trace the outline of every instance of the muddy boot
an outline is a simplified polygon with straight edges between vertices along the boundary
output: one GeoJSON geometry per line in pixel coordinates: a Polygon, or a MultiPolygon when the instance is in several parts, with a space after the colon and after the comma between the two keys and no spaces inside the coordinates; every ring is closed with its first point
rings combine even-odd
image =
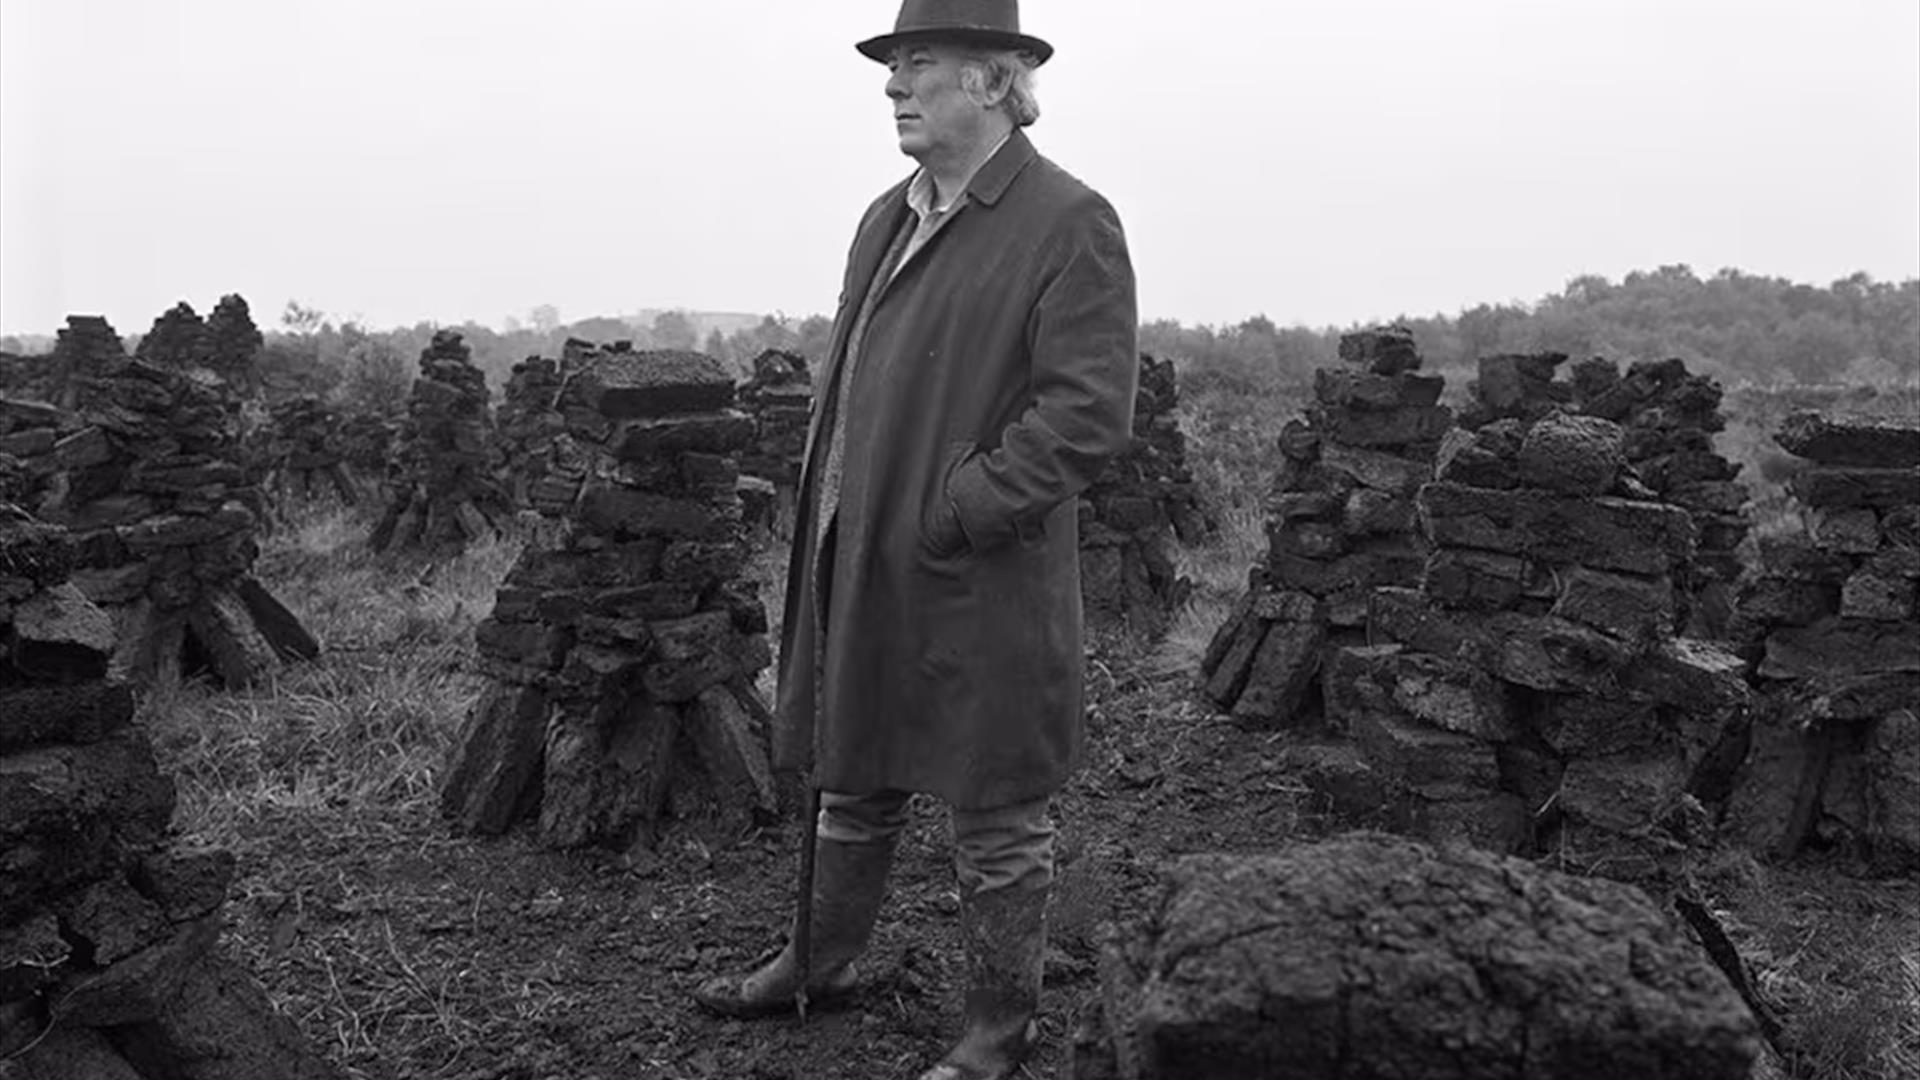
{"type": "Polygon", "coordinates": [[[1038,1039],[1037,1016],[1046,935],[1045,916],[1049,886],[1013,886],[964,896],[961,917],[969,983],[965,997],[966,1030],[960,1042],[919,1080],[1004,1080],[1014,1076],[1038,1039]]]}
{"type": "MultiPolygon", "coordinates": [[[[812,937],[812,977],[807,981],[810,1004],[821,1005],[846,996],[857,983],[851,962],[864,951],[886,890],[886,880],[896,843],[894,839],[854,844],[819,838],[816,842],[812,937]]],[[[743,975],[717,976],[706,981],[692,994],[698,1004],[717,1014],[750,1019],[793,1012],[800,970],[792,938],[771,960],[743,975]]]]}

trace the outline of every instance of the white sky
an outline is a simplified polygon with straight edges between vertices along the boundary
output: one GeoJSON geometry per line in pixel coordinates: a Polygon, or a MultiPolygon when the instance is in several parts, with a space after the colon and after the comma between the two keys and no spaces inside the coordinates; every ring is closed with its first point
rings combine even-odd
{"type": "MultiPolygon", "coordinates": [[[[854,53],[851,42],[891,28],[896,0],[0,0],[0,331],[51,332],[69,312],[102,313],[131,334],[181,298],[205,313],[223,292],[241,292],[268,326],[288,298],[380,326],[424,320],[488,322],[552,302],[567,320],[650,307],[830,314],[853,225],[869,200],[912,166],[896,149],[881,68],[854,53]]],[[[1920,4],[1910,0],[1158,0],[1026,0],[1023,25],[1059,50],[1041,74],[1037,145],[1114,201],[1129,231],[1144,316],[1221,324],[1263,312],[1279,322],[1324,325],[1540,296],[1584,271],[1612,276],[1682,261],[1704,275],[1724,266],[1822,284],[1861,268],[1885,281],[1920,276],[1920,4]]]]}

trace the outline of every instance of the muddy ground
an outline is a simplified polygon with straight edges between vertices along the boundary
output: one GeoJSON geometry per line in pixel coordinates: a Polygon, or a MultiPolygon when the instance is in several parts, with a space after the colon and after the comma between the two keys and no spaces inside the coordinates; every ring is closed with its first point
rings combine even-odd
{"type": "MultiPolygon", "coordinates": [[[[687,994],[706,973],[750,965],[779,943],[794,896],[796,829],[792,822],[732,840],[685,831],[669,837],[655,856],[542,852],[522,832],[489,841],[460,837],[427,811],[370,818],[318,808],[267,810],[245,828],[228,938],[315,1042],[357,1077],[452,1080],[614,1080],[618,1078],[890,1078],[915,1075],[938,1058],[960,1027],[957,901],[942,809],[918,803],[865,969],[871,978],[849,1005],[808,1019],[744,1022],[712,1018],[696,1009],[687,994]]],[[[1160,861],[1188,851],[1255,851],[1320,829],[1300,788],[1275,770],[1275,737],[1240,732],[1193,701],[1186,672],[1159,670],[1142,656],[1091,663],[1089,764],[1057,801],[1060,865],[1047,966],[1043,1048],[1028,1069],[1032,1077],[1064,1076],[1068,1030],[1094,988],[1094,965],[1103,924],[1142,908],[1160,861]]]]}
{"type": "MultiPolygon", "coordinates": [[[[702,1014],[687,994],[706,974],[751,965],[779,943],[792,907],[797,829],[789,823],[732,839],[681,829],[651,855],[543,852],[523,833],[483,841],[456,835],[429,810],[372,814],[322,806],[266,808],[242,829],[228,940],[315,1042],[354,1077],[513,1080],[910,1078],[938,1058],[960,1027],[957,899],[941,810],[918,804],[865,970],[869,981],[850,1004],[807,1020],[731,1021],[702,1014]]],[[[1242,732],[1198,703],[1188,674],[1140,652],[1109,650],[1088,668],[1091,721],[1088,765],[1059,798],[1060,858],[1040,1050],[1027,1076],[1064,1077],[1074,1023],[1095,993],[1095,963],[1103,932],[1145,909],[1160,863],[1187,852],[1260,850],[1337,829],[1278,761],[1290,735],[1242,732]]],[[[1913,942],[1910,961],[1920,973],[1920,888],[1912,881],[1858,881],[1832,863],[1764,873],[1736,858],[1725,881],[1700,883],[1755,966],[1749,974],[1773,1000],[1827,1026],[1797,1027],[1803,1076],[1877,1076],[1879,1072],[1825,1069],[1814,1056],[1837,1038],[1883,1039],[1861,1015],[1801,975],[1814,967],[1845,980],[1843,958],[1862,934],[1913,942]],[[1768,909],[1749,919],[1737,906],[1763,894],[1768,909]]],[[[1873,1058],[1866,1046],[1845,1060],[1873,1058]]]]}

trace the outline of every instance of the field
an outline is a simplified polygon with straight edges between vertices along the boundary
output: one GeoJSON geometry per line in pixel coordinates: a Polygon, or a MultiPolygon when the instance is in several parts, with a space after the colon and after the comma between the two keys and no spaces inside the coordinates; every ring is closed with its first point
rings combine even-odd
{"type": "MultiPolygon", "coordinates": [[[[511,537],[440,563],[370,556],[365,518],[335,507],[289,508],[287,523],[265,540],[257,574],[326,644],[325,656],[252,691],[229,693],[195,682],[151,694],[142,713],[181,792],[177,827],[188,841],[228,847],[240,857],[227,940],[312,1040],[354,1078],[537,1079],[902,1077],[932,1063],[959,1028],[957,902],[938,808],[917,806],[862,990],[848,1009],[797,1021],[742,1023],[704,1017],[685,994],[706,973],[749,965],[777,943],[793,896],[793,825],[733,838],[673,834],[656,853],[544,853],[519,835],[479,841],[451,833],[435,811],[436,775],[479,689],[471,636],[522,541],[511,537]]],[[[1223,526],[1209,544],[1180,553],[1194,595],[1160,644],[1105,643],[1089,660],[1091,760],[1057,802],[1062,845],[1041,1054],[1029,1069],[1035,1078],[1063,1075],[1077,1009],[1091,996],[1103,925],[1141,910],[1162,860],[1191,851],[1257,851],[1330,829],[1303,786],[1278,766],[1277,736],[1242,733],[1201,706],[1190,689],[1197,656],[1262,548],[1259,499],[1274,465],[1271,432],[1298,407],[1298,395],[1210,392],[1202,383],[1182,410],[1195,472],[1223,526]]],[[[1730,852],[1701,868],[1698,885],[1733,938],[1775,1020],[1788,1074],[1824,1080],[1920,1076],[1920,882],[1859,880],[1838,857],[1776,868],[1730,852]]],[[[1775,393],[1731,391],[1723,451],[1746,463],[1762,511],[1785,513],[1764,432],[1791,404],[1775,393]]],[[[1836,390],[1834,408],[1909,409],[1912,397],[1836,390]]],[[[784,572],[777,546],[755,564],[764,585],[784,572]]]]}

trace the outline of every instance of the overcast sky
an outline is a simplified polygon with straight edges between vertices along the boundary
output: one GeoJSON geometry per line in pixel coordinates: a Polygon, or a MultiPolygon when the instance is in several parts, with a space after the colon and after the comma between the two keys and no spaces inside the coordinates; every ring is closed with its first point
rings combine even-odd
{"type": "MultiPolygon", "coordinates": [[[[288,299],[376,325],[501,320],[552,303],[565,319],[663,308],[830,313],[852,229],[868,201],[912,167],[896,148],[881,68],[856,54],[853,41],[891,28],[896,0],[0,0],[0,331],[49,332],[70,312],[104,314],[129,334],[182,298],[205,314],[222,293],[241,292],[268,326],[288,299]]],[[[1687,263],[1704,275],[1724,266],[1822,284],[1858,269],[1894,281],[1920,275],[1920,4],[1910,0],[1182,0],[1025,0],[1023,26],[1057,47],[1038,84],[1044,115],[1030,133],[1043,152],[1111,198],[1129,231],[1144,317],[1222,324],[1262,312],[1283,324],[1330,325],[1544,295],[1573,277],[1687,263]]]]}

